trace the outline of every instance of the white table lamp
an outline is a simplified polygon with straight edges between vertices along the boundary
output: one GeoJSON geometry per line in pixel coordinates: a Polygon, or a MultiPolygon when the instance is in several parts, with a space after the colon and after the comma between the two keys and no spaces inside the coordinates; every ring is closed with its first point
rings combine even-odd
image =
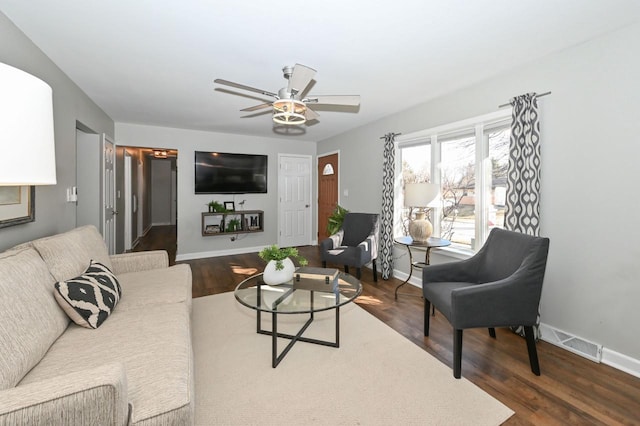
{"type": "MultiPolygon", "coordinates": [[[[404,203],[406,207],[417,208],[424,208],[429,207],[431,202],[437,198],[440,191],[438,184],[426,183],[412,183],[405,185],[404,203]]],[[[415,215],[415,219],[410,220],[409,227],[409,234],[415,242],[426,242],[433,232],[433,227],[430,221],[426,217],[426,213],[422,210],[418,210],[415,215]]]]}

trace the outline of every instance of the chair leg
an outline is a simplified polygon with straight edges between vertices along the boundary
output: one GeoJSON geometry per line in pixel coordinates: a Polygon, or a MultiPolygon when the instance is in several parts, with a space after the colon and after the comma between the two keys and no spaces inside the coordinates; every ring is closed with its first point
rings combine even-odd
{"type": "Polygon", "coordinates": [[[322,268],[326,268],[327,264],[326,261],[322,261],[322,268]]]}
{"type": "Polygon", "coordinates": [[[429,336],[430,316],[430,312],[429,314],[431,302],[425,298],[424,301],[424,336],[429,336]]]}
{"type": "Polygon", "coordinates": [[[348,275],[349,271],[349,267],[348,265],[344,265],[344,269],[345,273],[347,273],[348,275]]]}
{"type": "Polygon", "coordinates": [[[531,369],[531,370],[536,376],[540,376],[540,369],[535,340],[534,334],[532,326],[524,326],[525,337],[526,339],[531,369]]]}
{"type": "Polygon", "coordinates": [[[373,264],[373,276],[374,282],[376,282],[378,281],[376,261],[374,259],[373,264]]]}
{"type": "Polygon", "coordinates": [[[359,281],[361,278],[361,268],[359,267],[357,268],[356,269],[356,277],[359,281]]]}
{"type": "Polygon", "coordinates": [[[454,356],[453,363],[453,372],[454,378],[459,379],[461,378],[461,365],[462,347],[462,343],[463,329],[454,329],[453,356],[454,356]]]}
{"type": "Polygon", "coordinates": [[[495,328],[488,328],[489,333],[490,337],[494,338],[495,340],[496,336],[495,328]]]}

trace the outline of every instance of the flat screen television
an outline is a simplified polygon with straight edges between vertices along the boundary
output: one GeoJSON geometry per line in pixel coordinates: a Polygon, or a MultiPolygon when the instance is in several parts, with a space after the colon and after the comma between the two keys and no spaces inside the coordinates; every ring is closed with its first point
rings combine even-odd
{"type": "Polygon", "coordinates": [[[212,193],[219,194],[262,193],[267,193],[267,171],[268,159],[267,155],[259,155],[213,152],[195,151],[195,194],[208,194],[212,193]]]}

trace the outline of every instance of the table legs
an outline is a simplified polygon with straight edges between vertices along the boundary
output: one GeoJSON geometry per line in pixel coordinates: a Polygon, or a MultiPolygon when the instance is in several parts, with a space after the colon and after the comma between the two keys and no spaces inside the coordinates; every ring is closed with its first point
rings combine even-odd
{"type": "MultiPolygon", "coordinates": [[[[257,310],[257,333],[272,336],[272,367],[275,369],[297,341],[332,347],[339,348],[340,340],[339,326],[340,308],[338,305],[335,309],[335,341],[327,341],[304,337],[302,336],[314,319],[314,313],[311,312],[308,319],[295,335],[278,332],[278,312],[271,312],[272,324],[271,330],[263,330],[261,324],[261,311],[257,310]],[[279,354],[278,352],[277,338],[283,338],[291,340],[279,354]]],[[[313,292],[310,293],[311,303],[313,307],[313,292]]]]}
{"type": "Polygon", "coordinates": [[[403,286],[408,283],[409,280],[411,279],[414,266],[413,263],[413,258],[411,250],[409,246],[406,246],[408,251],[410,264],[410,271],[409,275],[406,280],[396,287],[395,292],[395,300],[397,300],[398,296],[398,290],[403,286]]]}

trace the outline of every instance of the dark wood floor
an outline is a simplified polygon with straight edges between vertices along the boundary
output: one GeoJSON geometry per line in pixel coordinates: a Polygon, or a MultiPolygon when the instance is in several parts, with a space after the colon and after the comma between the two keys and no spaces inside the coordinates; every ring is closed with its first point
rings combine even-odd
{"type": "MultiPolygon", "coordinates": [[[[497,339],[491,339],[485,329],[464,331],[462,375],[516,412],[505,424],[510,425],[613,425],[617,424],[640,425],[640,379],[602,364],[597,364],[543,341],[537,344],[542,373],[538,378],[530,372],[525,340],[504,329],[497,329],[497,339]]],[[[409,285],[406,291],[416,296],[400,296],[398,301],[394,300],[393,291],[400,281],[393,279],[374,283],[371,270],[363,269],[363,292],[356,303],[448,366],[452,364],[452,330],[450,324],[437,312],[431,323],[429,338],[423,337],[423,305],[419,289],[409,285]]],[[[265,264],[255,253],[179,262],[191,265],[193,276],[193,298],[233,290],[238,283],[263,269],[265,264]]],[[[146,249],[169,247],[175,257],[175,228],[163,227],[151,231],[140,246],[146,249]]],[[[318,247],[308,246],[299,248],[312,266],[320,266],[318,247]]],[[[397,357],[402,363],[402,353],[397,357]]]]}

